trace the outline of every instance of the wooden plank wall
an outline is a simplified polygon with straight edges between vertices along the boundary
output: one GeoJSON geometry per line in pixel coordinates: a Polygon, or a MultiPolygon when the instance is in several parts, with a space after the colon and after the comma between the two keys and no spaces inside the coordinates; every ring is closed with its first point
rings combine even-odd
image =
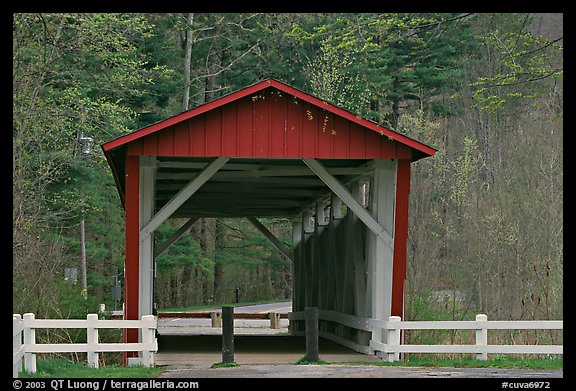
{"type": "MultiPolygon", "coordinates": [[[[332,197],[332,201],[317,204],[315,212],[305,212],[300,220],[293,222],[294,263],[293,312],[304,311],[305,307],[316,307],[320,310],[329,310],[360,317],[370,317],[371,309],[366,303],[367,294],[366,289],[368,285],[366,279],[366,227],[351,211],[342,216],[339,202],[333,201],[338,197],[332,197]]],[[[319,324],[320,331],[327,332],[362,345],[369,346],[371,332],[359,330],[333,322],[321,320],[319,324]]],[[[350,185],[350,192],[360,198],[361,183],[356,182],[350,185]]],[[[295,321],[292,330],[297,333],[304,331],[304,321],[295,321]]]]}

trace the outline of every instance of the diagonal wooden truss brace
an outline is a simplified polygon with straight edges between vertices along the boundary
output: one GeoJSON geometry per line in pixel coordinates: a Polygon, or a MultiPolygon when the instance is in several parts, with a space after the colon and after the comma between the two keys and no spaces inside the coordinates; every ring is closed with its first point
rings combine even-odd
{"type": "Polygon", "coordinates": [[[393,248],[393,237],[386,230],[350,193],[334,176],[330,174],[327,170],[317,159],[309,158],[302,158],[303,162],[331,189],[333,193],[337,195],[360,220],[375,234],[383,240],[383,241],[388,247],[393,248]]]}
{"type": "Polygon", "coordinates": [[[287,258],[292,261],[293,259],[291,251],[272,233],[255,217],[246,217],[246,219],[252,223],[265,237],[269,239],[276,248],[281,251],[283,255],[287,258]]]}
{"type": "Polygon", "coordinates": [[[201,172],[168,201],[140,231],[139,239],[142,241],[153,232],[168,218],[214,175],[229,159],[228,157],[218,157],[206,166],[201,172]]]}

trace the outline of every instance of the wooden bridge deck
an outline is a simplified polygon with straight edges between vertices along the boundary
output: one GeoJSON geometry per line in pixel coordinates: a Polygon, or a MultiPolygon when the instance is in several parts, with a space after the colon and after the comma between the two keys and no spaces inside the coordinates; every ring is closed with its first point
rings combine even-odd
{"type": "MultiPolygon", "coordinates": [[[[306,349],[304,337],[287,335],[240,335],[234,337],[235,361],[239,364],[292,364],[304,357],[306,349]]],[[[221,347],[222,339],[221,335],[189,335],[185,336],[169,335],[158,335],[158,352],[155,357],[156,366],[181,365],[200,365],[213,364],[222,361],[222,352],[221,347]]],[[[362,354],[320,337],[319,343],[320,359],[332,363],[363,361],[379,361],[376,356],[362,354]]]]}

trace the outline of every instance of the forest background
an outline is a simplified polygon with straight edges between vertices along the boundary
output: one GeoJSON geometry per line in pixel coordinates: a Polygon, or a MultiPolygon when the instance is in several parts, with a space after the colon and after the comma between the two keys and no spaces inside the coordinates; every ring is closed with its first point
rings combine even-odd
{"type": "MultiPolygon", "coordinates": [[[[109,308],[121,309],[124,253],[124,215],[113,178],[99,145],[105,142],[270,77],[273,77],[439,149],[435,156],[413,163],[410,199],[406,319],[469,318],[484,312],[491,319],[563,319],[563,14],[490,13],[322,14],[302,13],[76,14],[13,14],[13,313],[35,312],[37,318],[82,318],[103,303],[109,308]],[[83,246],[87,265],[86,290],[82,289],[80,272],[83,246]],[[91,137],[95,143],[90,154],[81,153],[80,138],[91,137]],[[78,275],[64,274],[75,268],[78,275]]],[[[203,219],[157,259],[155,298],[158,309],[233,302],[237,286],[243,301],[292,297],[291,264],[246,221],[234,219],[203,219]]],[[[291,238],[287,219],[261,219],[264,224],[289,245],[291,238]]],[[[155,238],[160,242],[178,228],[178,220],[161,226],[155,238]]]]}

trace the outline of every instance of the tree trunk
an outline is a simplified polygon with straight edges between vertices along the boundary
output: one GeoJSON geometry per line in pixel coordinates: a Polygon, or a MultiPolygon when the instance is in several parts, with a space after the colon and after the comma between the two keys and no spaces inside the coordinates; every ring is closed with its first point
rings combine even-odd
{"type": "Polygon", "coordinates": [[[208,57],[208,76],[206,80],[205,101],[209,102],[213,100],[215,96],[216,79],[216,75],[218,63],[219,57],[218,59],[216,44],[217,46],[217,37],[216,32],[214,36],[213,35],[210,51],[208,57]]]}
{"type": "Polygon", "coordinates": [[[182,111],[188,110],[189,104],[191,66],[192,37],[192,25],[194,17],[194,13],[189,13],[187,18],[186,41],[185,47],[184,68],[184,89],[182,103],[182,111]]]}

